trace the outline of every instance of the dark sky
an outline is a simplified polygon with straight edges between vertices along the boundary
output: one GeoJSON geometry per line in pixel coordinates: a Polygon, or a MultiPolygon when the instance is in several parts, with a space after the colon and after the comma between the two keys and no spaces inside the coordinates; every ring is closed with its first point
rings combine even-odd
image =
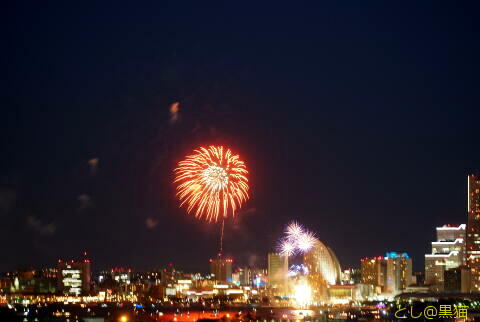
{"type": "Polygon", "coordinates": [[[336,252],[343,267],[358,266],[360,257],[383,254],[386,250],[410,252],[417,270],[423,268],[423,254],[428,251],[437,225],[466,222],[466,174],[480,170],[479,127],[479,32],[478,5],[468,1],[394,2],[334,1],[298,6],[294,2],[211,6],[202,1],[160,1],[124,4],[102,1],[90,4],[66,2],[14,1],[2,5],[1,98],[0,219],[1,271],[30,266],[54,266],[57,258],[75,258],[87,249],[96,269],[125,266],[141,269],[173,264],[187,270],[206,270],[208,258],[217,252],[219,226],[205,224],[185,214],[174,197],[171,168],[197,145],[226,144],[242,156],[250,171],[252,197],[236,220],[226,222],[225,250],[240,264],[266,265],[266,253],[273,248],[285,224],[294,218],[304,224],[336,252]],[[180,102],[179,120],[170,123],[169,106],[176,101],[180,102]],[[88,160],[98,158],[96,166],[88,160]]]}

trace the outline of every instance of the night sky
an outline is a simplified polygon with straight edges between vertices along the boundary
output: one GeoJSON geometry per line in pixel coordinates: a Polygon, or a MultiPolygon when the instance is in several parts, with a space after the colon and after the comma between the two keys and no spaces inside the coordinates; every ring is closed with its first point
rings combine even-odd
{"type": "Polygon", "coordinates": [[[237,264],[266,266],[266,253],[272,250],[286,223],[294,219],[302,222],[335,251],[343,267],[359,266],[360,257],[382,255],[387,251],[406,251],[412,256],[415,270],[423,270],[423,255],[429,251],[437,225],[466,222],[466,175],[480,170],[479,96],[480,55],[478,5],[468,1],[396,2],[333,1],[312,6],[278,2],[210,6],[204,1],[151,2],[74,4],[70,2],[14,1],[2,5],[1,95],[0,222],[0,271],[30,267],[55,266],[57,258],[78,258],[86,249],[96,270],[119,266],[144,269],[172,264],[184,270],[208,270],[208,261],[218,250],[219,225],[202,223],[178,208],[172,178],[174,165],[198,145],[225,144],[242,156],[250,170],[251,198],[235,220],[225,222],[225,254],[233,256],[237,264]],[[177,120],[171,116],[169,108],[173,102],[181,103],[177,120]]]}

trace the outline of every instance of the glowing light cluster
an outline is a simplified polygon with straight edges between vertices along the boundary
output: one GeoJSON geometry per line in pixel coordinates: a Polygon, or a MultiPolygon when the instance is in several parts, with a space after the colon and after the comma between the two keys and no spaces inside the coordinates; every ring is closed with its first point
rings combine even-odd
{"type": "Polygon", "coordinates": [[[207,148],[201,147],[178,163],[178,167],[174,171],[176,176],[173,182],[178,184],[177,189],[177,196],[180,201],[180,207],[187,205],[187,212],[190,213],[195,209],[195,217],[211,221],[217,221],[219,216],[225,218],[229,216],[234,216],[236,212],[249,197],[248,192],[249,189],[247,176],[248,172],[244,162],[240,160],[239,156],[233,154],[231,150],[220,146],[210,146],[207,148]]]}
{"type": "Polygon", "coordinates": [[[299,283],[295,285],[294,290],[294,298],[297,305],[301,307],[305,307],[309,305],[312,301],[312,290],[311,288],[306,281],[300,281],[299,283]]]}
{"type": "Polygon", "coordinates": [[[278,252],[283,256],[290,256],[294,255],[298,253],[302,254],[307,252],[315,245],[316,241],[315,235],[300,224],[295,221],[290,222],[285,229],[285,236],[279,241],[278,252]]]}
{"type": "Polygon", "coordinates": [[[290,277],[294,277],[298,276],[307,275],[309,274],[309,270],[308,267],[303,264],[299,264],[301,265],[292,265],[289,270],[287,276],[290,277]]]}

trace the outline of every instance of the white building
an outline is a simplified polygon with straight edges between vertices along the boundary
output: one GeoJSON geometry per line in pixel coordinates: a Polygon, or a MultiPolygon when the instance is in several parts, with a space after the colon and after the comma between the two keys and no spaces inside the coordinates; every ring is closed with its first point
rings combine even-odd
{"type": "Polygon", "coordinates": [[[456,268],[464,264],[466,260],[466,252],[465,237],[466,225],[462,224],[457,226],[453,225],[446,225],[436,228],[437,232],[437,241],[432,242],[432,253],[425,255],[425,284],[430,286],[431,290],[434,291],[440,292],[444,290],[444,272],[449,269],[456,268]]]}

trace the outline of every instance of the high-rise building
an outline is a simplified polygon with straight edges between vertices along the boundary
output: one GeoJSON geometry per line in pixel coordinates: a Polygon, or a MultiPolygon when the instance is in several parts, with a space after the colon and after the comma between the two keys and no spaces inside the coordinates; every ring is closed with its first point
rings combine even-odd
{"type": "Polygon", "coordinates": [[[210,273],[214,276],[215,280],[219,281],[220,282],[226,282],[231,283],[232,281],[232,264],[233,260],[220,257],[219,257],[215,259],[210,259],[210,273]]]}
{"type": "Polygon", "coordinates": [[[111,276],[114,281],[120,285],[129,284],[131,283],[131,269],[121,267],[119,268],[113,268],[111,271],[111,276]]]}
{"type": "Polygon", "coordinates": [[[465,223],[460,225],[446,225],[436,228],[437,234],[437,240],[431,243],[432,245],[432,253],[425,255],[425,284],[429,286],[432,291],[439,292],[444,291],[444,275],[446,270],[453,269],[465,264],[465,252],[466,248],[465,243],[465,233],[466,227],[465,223]]]}
{"type": "Polygon", "coordinates": [[[478,175],[472,174],[467,176],[467,210],[468,214],[467,225],[466,248],[467,254],[467,263],[471,270],[471,292],[480,292],[480,176],[478,175]]]}
{"type": "Polygon", "coordinates": [[[386,279],[385,292],[392,294],[397,294],[404,290],[411,284],[412,274],[412,260],[407,253],[391,252],[387,252],[385,257],[386,265],[386,279]]]}
{"type": "Polygon", "coordinates": [[[288,271],[288,257],[275,253],[268,253],[268,285],[270,288],[278,290],[280,293],[285,291],[288,271]]]}
{"type": "Polygon", "coordinates": [[[232,275],[233,282],[239,285],[245,286],[249,286],[253,285],[253,270],[249,267],[238,267],[234,273],[232,275]]]}
{"type": "Polygon", "coordinates": [[[58,263],[57,287],[59,292],[64,294],[73,295],[87,294],[90,290],[91,272],[91,264],[89,259],[85,258],[80,261],[69,260],[71,261],[65,261],[59,260],[58,263]]]}
{"type": "Polygon", "coordinates": [[[366,258],[361,259],[361,283],[364,284],[373,285],[376,293],[382,293],[385,289],[387,273],[387,263],[384,257],[380,256],[376,256],[378,257],[366,258]]]}

